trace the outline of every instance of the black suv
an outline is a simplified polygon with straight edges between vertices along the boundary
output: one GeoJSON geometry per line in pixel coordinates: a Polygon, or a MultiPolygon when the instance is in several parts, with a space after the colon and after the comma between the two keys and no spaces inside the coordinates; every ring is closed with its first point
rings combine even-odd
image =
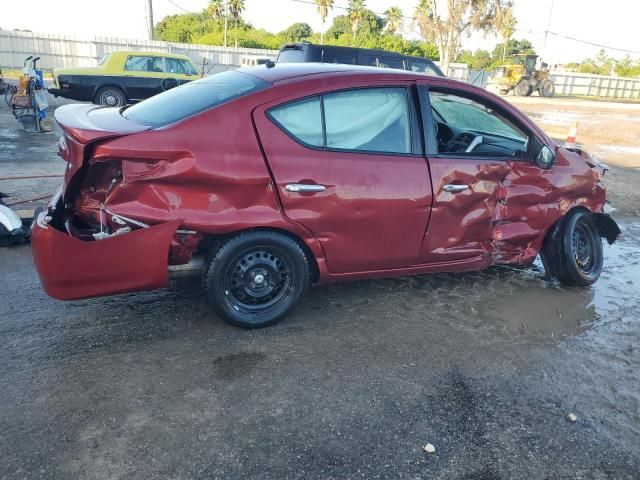
{"type": "Polygon", "coordinates": [[[369,49],[328,45],[318,45],[305,42],[285,44],[281,49],[276,63],[295,63],[314,62],[347,64],[371,66],[399,69],[439,76],[444,76],[441,70],[433,61],[420,57],[410,56],[388,51],[369,49]]]}

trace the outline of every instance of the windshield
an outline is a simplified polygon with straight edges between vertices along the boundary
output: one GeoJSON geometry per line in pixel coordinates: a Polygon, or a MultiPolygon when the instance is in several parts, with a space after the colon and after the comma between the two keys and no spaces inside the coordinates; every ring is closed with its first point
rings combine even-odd
{"type": "Polygon", "coordinates": [[[161,127],[183,119],[252,92],[266,88],[269,83],[256,77],[235,71],[225,71],[163,92],[121,111],[123,116],[141,125],[153,127],[161,127]]]}
{"type": "Polygon", "coordinates": [[[294,49],[283,49],[278,56],[277,63],[300,63],[304,61],[304,50],[296,48],[294,49]]]}
{"type": "Polygon", "coordinates": [[[97,64],[100,65],[104,64],[111,54],[109,53],[105,54],[104,54],[99,60],[97,64]]]}

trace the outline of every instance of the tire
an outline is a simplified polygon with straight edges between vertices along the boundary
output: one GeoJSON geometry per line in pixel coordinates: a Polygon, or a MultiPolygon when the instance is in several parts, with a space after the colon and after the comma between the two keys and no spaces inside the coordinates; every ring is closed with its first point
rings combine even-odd
{"type": "Polygon", "coordinates": [[[545,80],[542,84],[539,90],[540,95],[544,97],[553,97],[555,93],[555,87],[552,81],[548,80],[545,80]]]}
{"type": "Polygon", "coordinates": [[[94,99],[94,103],[99,105],[103,105],[111,107],[121,107],[126,105],[127,101],[126,96],[123,90],[118,87],[112,86],[106,86],[100,88],[97,92],[94,99]]]}
{"type": "Polygon", "coordinates": [[[178,83],[177,79],[171,78],[166,78],[162,80],[161,85],[161,90],[164,91],[174,88],[178,86],[178,83]]]}
{"type": "Polygon", "coordinates": [[[49,118],[45,118],[40,120],[40,127],[41,131],[46,132],[50,132],[53,130],[54,126],[53,121],[49,118]]]}
{"type": "Polygon", "coordinates": [[[575,210],[567,215],[563,221],[559,234],[558,242],[554,245],[549,245],[549,249],[554,247],[559,250],[556,255],[554,270],[555,276],[564,284],[570,286],[587,286],[595,283],[601,274],[603,263],[603,253],[602,242],[590,212],[582,210],[575,210]]]}
{"type": "Polygon", "coordinates": [[[17,239],[9,235],[9,231],[7,229],[4,225],[0,224],[0,247],[7,247],[13,244],[17,241],[17,239]]]}
{"type": "Polygon", "coordinates": [[[518,96],[527,96],[531,95],[532,91],[533,90],[531,85],[525,80],[521,80],[514,88],[514,93],[518,96]]]}
{"type": "Polygon", "coordinates": [[[204,272],[203,281],[204,288],[216,311],[222,318],[231,324],[245,328],[259,328],[274,324],[288,313],[296,304],[310,284],[310,273],[308,260],[303,250],[295,240],[281,233],[269,231],[250,231],[234,236],[221,246],[212,256],[204,272]]]}

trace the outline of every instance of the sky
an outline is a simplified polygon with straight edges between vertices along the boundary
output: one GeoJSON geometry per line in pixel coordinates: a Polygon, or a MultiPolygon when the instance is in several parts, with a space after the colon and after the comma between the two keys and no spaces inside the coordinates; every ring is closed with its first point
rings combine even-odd
{"type": "MultiPolygon", "coordinates": [[[[547,63],[561,63],[595,56],[601,47],[584,44],[548,34],[545,48],[544,36],[553,2],[549,31],[599,44],[633,51],[631,57],[640,58],[640,35],[637,30],[640,16],[640,2],[635,0],[515,0],[515,14],[518,21],[517,30],[513,38],[528,38],[547,63]]],[[[105,36],[127,38],[147,38],[145,0],[30,0],[28,12],[20,8],[2,8],[0,16],[0,29],[21,29],[79,37],[105,36]]],[[[312,0],[245,0],[246,8],[244,17],[255,27],[278,33],[294,22],[306,22],[316,31],[321,30],[321,21],[312,0]]],[[[186,11],[200,11],[207,6],[207,0],[153,0],[155,23],[165,16],[186,11]]],[[[366,7],[381,15],[391,4],[399,6],[406,17],[410,17],[419,0],[366,0],[366,7]]],[[[484,36],[475,34],[463,40],[463,48],[471,49],[482,48],[490,50],[500,41],[493,35],[484,36]]],[[[333,16],[344,14],[348,0],[335,0],[335,6],[327,22],[329,26],[333,16]]],[[[406,19],[407,38],[416,38],[416,32],[411,32],[410,19],[406,19]]],[[[626,52],[607,50],[611,56],[624,57],[626,52]]]]}

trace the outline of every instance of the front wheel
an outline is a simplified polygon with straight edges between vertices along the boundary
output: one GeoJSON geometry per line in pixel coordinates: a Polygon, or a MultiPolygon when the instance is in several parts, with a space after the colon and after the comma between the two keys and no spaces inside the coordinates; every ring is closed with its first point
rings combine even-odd
{"type": "Polygon", "coordinates": [[[206,268],[203,279],[204,287],[217,312],[229,323],[246,328],[257,328],[267,326],[277,322],[293,308],[309,285],[310,275],[307,257],[298,243],[286,235],[277,232],[265,231],[254,231],[243,233],[231,238],[215,253],[206,268]]]}
{"type": "Polygon", "coordinates": [[[582,210],[577,210],[568,214],[561,225],[559,240],[560,245],[548,245],[547,248],[558,249],[554,268],[556,277],[564,284],[571,286],[585,286],[593,284],[600,276],[603,265],[603,251],[601,239],[590,213],[582,210]]]}

